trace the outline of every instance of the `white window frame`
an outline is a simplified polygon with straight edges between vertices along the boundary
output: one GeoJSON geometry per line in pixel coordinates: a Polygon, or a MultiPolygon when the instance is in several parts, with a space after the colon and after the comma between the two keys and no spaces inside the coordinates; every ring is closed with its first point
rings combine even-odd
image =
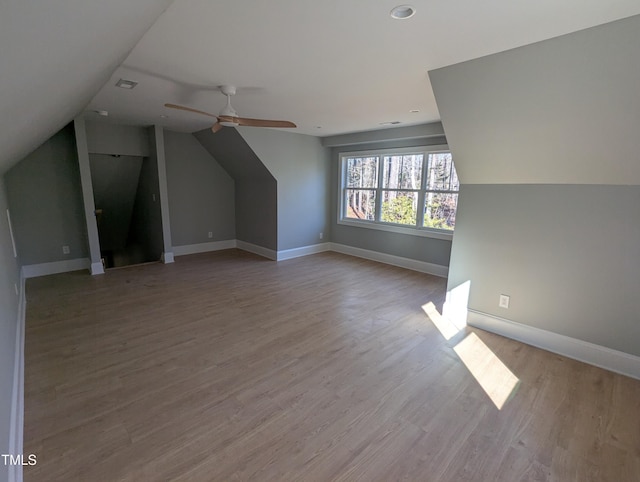
{"type": "MultiPolygon", "coordinates": [[[[450,153],[448,145],[434,145],[408,148],[396,148],[343,152],[339,153],[339,176],[337,224],[356,227],[438,239],[451,240],[455,231],[427,227],[423,227],[423,209],[417,209],[417,226],[402,225],[380,221],[374,221],[349,218],[345,217],[345,189],[347,164],[346,159],[352,157],[381,157],[395,155],[423,154],[423,161],[422,184],[418,193],[418,206],[423,206],[425,201],[428,163],[429,155],[446,152],[450,153]]],[[[380,214],[381,193],[386,190],[379,183],[378,187],[370,189],[376,191],[376,213],[380,214]]],[[[379,162],[378,169],[378,179],[381,180],[384,162],[379,162]]],[[[436,191],[444,193],[451,192],[456,193],[460,191],[436,191]]],[[[402,191],[402,189],[394,189],[394,191],[402,191]]],[[[407,190],[411,192],[417,191],[407,190]]]]}

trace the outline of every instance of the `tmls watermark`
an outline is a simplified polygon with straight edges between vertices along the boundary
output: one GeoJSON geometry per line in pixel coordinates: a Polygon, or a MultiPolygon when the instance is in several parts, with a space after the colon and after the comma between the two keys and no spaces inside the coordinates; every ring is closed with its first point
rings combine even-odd
{"type": "Polygon", "coordinates": [[[27,455],[21,454],[16,455],[8,454],[1,454],[2,460],[5,466],[33,466],[37,464],[37,458],[35,454],[31,454],[27,455]]]}

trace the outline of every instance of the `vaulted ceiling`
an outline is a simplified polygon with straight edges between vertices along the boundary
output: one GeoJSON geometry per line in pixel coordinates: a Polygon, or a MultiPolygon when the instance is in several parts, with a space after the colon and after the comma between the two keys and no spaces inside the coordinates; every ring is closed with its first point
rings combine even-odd
{"type": "Polygon", "coordinates": [[[398,121],[407,126],[440,119],[427,74],[429,70],[490,54],[640,13],[638,0],[541,0],[533,1],[415,0],[416,16],[405,20],[392,20],[388,14],[398,1],[351,0],[242,2],[230,0],[110,0],[106,2],[74,0],[6,0],[0,9],[0,173],[8,168],[84,110],[90,118],[93,110],[109,110],[108,121],[145,125],[157,123],[181,131],[196,131],[208,126],[208,118],[163,108],[165,102],[180,103],[217,114],[225,100],[215,87],[228,82],[241,88],[233,101],[239,115],[291,120],[300,126],[294,132],[322,136],[380,128],[383,122],[398,121]],[[134,90],[118,89],[114,84],[120,77],[140,82],[134,90]]]}
{"type": "Polygon", "coordinates": [[[104,2],[73,0],[6,0],[0,6],[0,173],[32,151],[81,112],[144,34],[169,4],[171,0],[111,0],[104,2]]]}

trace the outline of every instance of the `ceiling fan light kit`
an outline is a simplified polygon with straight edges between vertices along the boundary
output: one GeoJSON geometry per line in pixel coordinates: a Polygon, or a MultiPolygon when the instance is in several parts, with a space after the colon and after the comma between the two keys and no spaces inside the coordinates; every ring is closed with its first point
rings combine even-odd
{"type": "Polygon", "coordinates": [[[241,126],[260,127],[293,128],[297,127],[293,122],[277,120],[255,119],[239,117],[237,113],[231,105],[231,96],[235,95],[236,91],[235,86],[229,85],[223,85],[218,88],[227,97],[227,101],[226,105],[217,116],[209,113],[188,107],[166,103],[165,107],[196,113],[216,118],[217,122],[212,127],[213,134],[217,132],[223,127],[236,127],[241,126]]]}

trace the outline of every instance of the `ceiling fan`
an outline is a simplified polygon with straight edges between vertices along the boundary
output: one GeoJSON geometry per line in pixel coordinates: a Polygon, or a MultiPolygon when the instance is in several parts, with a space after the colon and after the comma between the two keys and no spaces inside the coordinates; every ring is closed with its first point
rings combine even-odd
{"type": "Polygon", "coordinates": [[[231,105],[231,96],[236,95],[236,90],[235,86],[229,85],[222,85],[219,90],[227,97],[227,103],[218,116],[209,113],[188,107],[169,103],[165,104],[165,107],[192,112],[216,118],[217,122],[211,128],[214,134],[224,127],[235,127],[240,126],[263,127],[290,128],[298,127],[293,122],[278,120],[256,119],[240,117],[231,105]]]}

